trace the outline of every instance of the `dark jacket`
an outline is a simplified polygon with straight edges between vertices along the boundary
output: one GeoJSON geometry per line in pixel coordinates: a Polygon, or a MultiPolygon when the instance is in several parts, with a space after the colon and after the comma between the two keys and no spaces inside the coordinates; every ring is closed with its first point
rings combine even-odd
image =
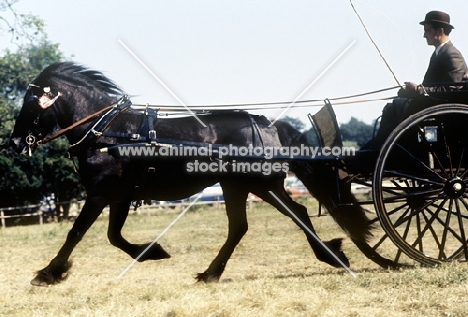
{"type": "MultiPolygon", "coordinates": [[[[468,80],[468,69],[465,61],[459,50],[455,48],[450,41],[441,47],[438,55],[435,55],[435,51],[432,55],[422,84],[430,86],[431,84],[450,83],[460,82],[468,80]]],[[[442,87],[426,87],[426,92],[435,91],[441,91],[448,90],[447,87],[442,87]]]]}
{"type": "Polygon", "coordinates": [[[374,138],[364,145],[361,149],[378,149],[384,142],[390,133],[394,130],[397,125],[410,115],[425,108],[434,104],[434,103],[427,102],[427,98],[417,98],[425,93],[451,91],[459,89],[462,87],[450,84],[468,80],[468,69],[465,61],[462,55],[453,45],[449,40],[440,50],[437,56],[433,53],[426,73],[422,85],[417,86],[417,91],[407,91],[403,88],[399,90],[398,95],[403,98],[395,98],[392,103],[388,103],[384,108],[378,132],[374,138]]]}

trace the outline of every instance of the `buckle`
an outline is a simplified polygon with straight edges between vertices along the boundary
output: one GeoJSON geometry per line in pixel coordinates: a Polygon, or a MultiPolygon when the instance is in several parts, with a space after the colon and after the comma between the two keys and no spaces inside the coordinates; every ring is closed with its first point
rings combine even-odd
{"type": "Polygon", "coordinates": [[[98,138],[102,136],[103,133],[94,129],[94,127],[90,130],[97,138],[98,136],[98,138]]]}
{"type": "Polygon", "coordinates": [[[154,130],[150,130],[148,133],[148,135],[149,141],[150,139],[152,143],[155,142],[156,142],[156,131],[154,130]]]}
{"type": "Polygon", "coordinates": [[[131,134],[130,139],[132,141],[136,141],[140,140],[140,134],[131,134]]]}

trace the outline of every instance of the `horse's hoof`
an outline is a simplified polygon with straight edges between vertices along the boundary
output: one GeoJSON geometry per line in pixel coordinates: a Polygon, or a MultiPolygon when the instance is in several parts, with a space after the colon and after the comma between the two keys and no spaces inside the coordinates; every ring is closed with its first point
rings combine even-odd
{"type": "Polygon", "coordinates": [[[142,245],[141,244],[140,249],[134,258],[137,258],[141,253],[141,255],[138,259],[139,263],[148,260],[155,260],[166,259],[171,257],[162,247],[160,244],[155,243],[147,250],[146,250],[144,254],[143,252],[147,247],[149,245],[142,245]]]}
{"type": "Polygon", "coordinates": [[[326,257],[322,258],[321,260],[333,266],[339,268],[344,266],[349,267],[350,265],[349,260],[341,249],[342,243],[342,239],[334,239],[332,240],[324,243],[328,249],[328,250],[325,251],[328,253],[326,257]],[[333,254],[332,256],[329,252],[330,250],[333,254]]]}
{"type": "Polygon", "coordinates": [[[204,272],[205,273],[200,273],[196,274],[195,279],[198,281],[196,282],[213,283],[219,282],[220,277],[219,275],[211,274],[204,272]]]}
{"type": "Polygon", "coordinates": [[[39,286],[44,287],[62,282],[64,280],[68,277],[68,271],[72,265],[72,261],[68,261],[61,266],[57,266],[54,270],[49,266],[37,272],[36,276],[30,283],[34,286],[39,286]]]}
{"type": "Polygon", "coordinates": [[[34,286],[46,287],[50,285],[52,285],[38,275],[32,280],[31,280],[30,284],[34,286]]]}
{"type": "Polygon", "coordinates": [[[30,281],[31,285],[36,286],[45,287],[59,283],[64,280],[68,277],[68,274],[64,272],[60,273],[60,275],[53,274],[49,272],[42,271],[41,270],[33,280],[30,281]]]}

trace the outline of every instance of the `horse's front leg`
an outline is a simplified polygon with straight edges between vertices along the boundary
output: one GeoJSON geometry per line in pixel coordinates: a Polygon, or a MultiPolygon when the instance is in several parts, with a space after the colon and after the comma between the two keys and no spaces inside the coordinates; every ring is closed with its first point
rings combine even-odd
{"type": "Polygon", "coordinates": [[[204,273],[197,274],[196,278],[198,281],[209,282],[217,282],[222,274],[229,259],[235,248],[247,231],[248,229],[248,224],[246,214],[246,201],[248,193],[239,186],[231,185],[222,185],[223,193],[225,199],[226,213],[227,213],[229,225],[228,237],[225,243],[221,248],[218,254],[204,273]]]}
{"type": "Polygon", "coordinates": [[[91,226],[100,214],[108,202],[104,197],[98,196],[88,196],[84,205],[79,215],[76,219],[71,230],[69,232],[65,242],[54,259],[43,269],[37,272],[36,277],[31,282],[32,285],[39,286],[46,286],[58,283],[65,279],[67,276],[67,272],[71,267],[71,262],[69,258],[74,248],[80,241],[91,226]]]}
{"type": "Polygon", "coordinates": [[[131,204],[131,200],[122,200],[118,201],[114,201],[110,203],[109,226],[107,235],[110,243],[128,254],[134,259],[138,259],[138,261],[165,259],[166,258],[170,258],[170,256],[159,244],[155,243],[147,250],[145,249],[151,244],[131,244],[121,235],[121,230],[127,218],[129,210],[131,204]]]}

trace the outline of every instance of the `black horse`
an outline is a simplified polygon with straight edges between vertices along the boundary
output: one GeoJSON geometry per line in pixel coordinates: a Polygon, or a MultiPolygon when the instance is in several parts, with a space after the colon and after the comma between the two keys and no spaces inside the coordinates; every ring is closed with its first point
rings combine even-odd
{"type": "MultiPolygon", "coordinates": [[[[77,158],[80,176],[87,191],[86,201],[63,245],[54,259],[30,282],[34,285],[48,285],[60,282],[71,265],[69,259],[71,252],[106,206],[110,206],[108,237],[112,244],[135,258],[150,244],[138,245],[130,243],[122,237],[121,230],[126,220],[132,201],[152,199],[159,200],[173,200],[187,197],[219,181],[223,190],[229,224],[227,240],[205,272],[197,275],[198,281],[218,281],[234,249],[248,229],[246,214],[246,199],[249,191],[272,205],[302,228],[317,258],[333,266],[350,265],[341,248],[341,239],[335,239],[323,244],[313,236],[314,230],[305,207],[293,201],[283,188],[284,171],[276,171],[267,176],[262,173],[240,173],[232,171],[231,161],[227,160],[222,163],[231,166],[230,172],[208,173],[187,173],[187,164],[194,157],[162,158],[134,158],[103,153],[102,148],[110,148],[130,142],[128,138],[149,131],[148,140],[178,140],[182,143],[232,145],[237,146],[288,147],[306,144],[302,134],[284,122],[277,122],[273,127],[264,116],[253,116],[243,111],[223,111],[211,113],[202,117],[205,127],[192,116],[177,118],[153,118],[134,109],[126,109],[107,122],[102,123],[102,116],[89,120],[90,115],[102,112],[107,106],[116,104],[117,96],[122,96],[122,91],[110,80],[100,73],[69,62],[51,64],[29,86],[10,141],[17,151],[25,153],[34,150],[38,143],[58,125],[65,133],[77,158]],[[103,124],[102,129],[106,133],[102,134],[92,130],[99,124],[103,124]]],[[[332,165],[321,161],[291,160],[288,166],[307,187],[312,195],[318,199],[366,256],[384,267],[394,266],[393,262],[381,257],[365,241],[370,235],[371,226],[361,207],[357,205],[347,186],[336,186],[336,174],[332,165]],[[348,203],[338,206],[338,200],[348,203]]],[[[160,245],[156,244],[138,260],[161,259],[170,257],[160,245]]],[[[211,158],[199,158],[209,163],[211,158]]]]}

